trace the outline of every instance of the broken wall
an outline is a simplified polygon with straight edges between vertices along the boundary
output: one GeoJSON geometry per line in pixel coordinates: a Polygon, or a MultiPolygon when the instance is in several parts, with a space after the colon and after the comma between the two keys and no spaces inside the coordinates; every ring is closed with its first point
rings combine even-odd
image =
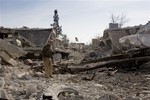
{"type": "Polygon", "coordinates": [[[110,39],[112,43],[112,49],[114,52],[120,50],[122,47],[120,43],[119,44],[119,39],[124,36],[127,36],[129,34],[123,30],[124,31],[118,30],[120,31],[109,31],[108,33],[110,37],[110,39]]]}
{"type": "Polygon", "coordinates": [[[122,46],[129,48],[142,47],[150,47],[150,39],[149,41],[150,37],[150,22],[146,23],[148,24],[142,26],[137,32],[136,34],[122,37],[123,38],[120,38],[119,42],[120,42],[122,46]]]}
{"type": "Polygon", "coordinates": [[[95,47],[99,46],[100,42],[100,41],[99,37],[98,39],[92,39],[92,46],[95,47]]]}
{"type": "Polygon", "coordinates": [[[119,53],[120,51],[123,47],[119,41],[119,39],[125,36],[132,35],[132,34],[136,34],[136,33],[140,28],[142,26],[133,26],[135,27],[120,28],[114,29],[110,29],[104,30],[103,37],[103,39],[102,39],[105,44],[105,46],[109,48],[110,50],[111,48],[114,53],[119,53]]]}

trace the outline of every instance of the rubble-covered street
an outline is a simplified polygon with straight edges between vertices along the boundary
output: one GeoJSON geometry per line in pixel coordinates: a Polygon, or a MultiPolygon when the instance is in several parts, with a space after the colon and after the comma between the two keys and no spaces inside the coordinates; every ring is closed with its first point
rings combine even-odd
{"type": "MultiPolygon", "coordinates": [[[[15,23],[12,20],[5,22],[6,19],[1,21],[1,14],[0,17],[0,24],[6,22],[0,26],[0,100],[150,100],[150,21],[145,19],[146,23],[137,25],[133,26],[137,20],[143,19],[145,11],[138,17],[134,11],[129,11],[127,8],[131,6],[129,1],[121,1],[128,4],[118,3],[120,8],[114,6],[119,1],[114,0],[102,1],[102,3],[96,0],[92,1],[85,0],[81,1],[79,0],[68,3],[64,0],[57,1],[40,0],[29,2],[31,0],[13,1],[15,2],[9,1],[10,5],[7,5],[8,1],[0,0],[0,13],[7,14],[6,18],[16,14],[12,11],[9,15],[5,12],[3,4],[9,6],[18,4],[15,10],[20,10],[20,16],[15,17],[15,21],[21,25],[19,21],[21,17],[33,20],[28,24],[29,26],[25,26],[18,28],[12,24],[12,27],[6,25],[9,22],[15,23]],[[104,20],[108,12],[107,10],[100,15],[104,14],[103,19],[94,21],[92,16],[99,15],[97,11],[102,11],[105,9],[99,8],[98,2],[99,3],[106,6],[104,8],[109,8],[113,9],[116,7],[117,9],[124,8],[131,13],[128,15],[133,19],[138,19],[130,22],[129,26],[123,26],[128,20],[127,16],[123,13],[120,15],[116,15],[112,13],[110,18],[111,22],[104,20]],[[89,43],[87,36],[91,38],[90,32],[96,33],[93,29],[92,22],[95,22],[103,26],[101,34],[96,37],[92,37],[89,43]],[[29,4],[26,7],[34,6],[30,9],[33,13],[38,8],[38,15],[31,14],[29,10],[30,14],[25,17],[23,11],[26,8],[18,9],[19,3],[25,5],[29,4]],[[51,20],[50,27],[40,23],[42,22],[47,22],[47,16],[45,8],[49,8],[51,5],[54,12],[50,12],[51,20]],[[68,34],[64,34],[63,27],[65,31],[67,28],[70,32],[70,36],[72,29],[81,31],[82,34],[74,32],[73,37],[75,41],[72,41],[68,36],[68,34]],[[84,7],[84,12],[77,4],[85,4],[85,2],[89,2],[89,4],[84,7]],[[57,6],[53,3],[63,2],[59,9],[53,9],[57,6]],[[75,25],[71,25],[69,22],[76,16],[75,25]],[[108,2],[115,2],[113,3],[114,8],[104,3],[108,2]],[[30,26],[35,26],[36,24],[46,28],[35,28],[30,26]],[[88,41],[87,43],[80,41],[80,36],[88,41]],[[73,9],[71,5],[75,5],[81,10],[73,9]],[[64,12],[61,12],[63,7],[66,7],[69,6],[64,12]],[[43,8],[39,6],[36,7],[37,4],[43,4],[43,8]],[[92,7],[89,11],[91,11],[89,15],[88,9],[92,7]],[[62,28],[61,23],[65,23],[64,25],[62,28]],[[79,26],[89,26],[85,28],[79,26]],[[104,26],[107,23],[109,27],[104,26]],[[51,3],[45,7],[44,5],[51,3]],[[77,21],[81,18],[82,21],[77,21]],[[135,16],[133,16],[133,12],[134,12],[135,16]],[[43,14],[43,17],[39,17],[43,14]],[[88,20],[91,21],[89,24],[88,20]],[[85,19],[90,17],[90,19],[85,19]]],[[[140,11],[144,11],[142,5],[141,7],[140,11]]],[[[141,6],[145,0],[139,3],[141,6]]],[[[137,3],[135,0],[134,3],[137,3]]]]}
{"type": "MultiPolygon", "coordinates": [[[[4,39],[0,39],[1,43],[0,47],[1,49],[0,82],[1,83],[0,98],[7,100],[149,100],[150,98],[150,61],[150,57],[149,40],[147,39],[141,40],[140,44],[135,44],[139,42],[135,42],[133,45],[132,39],[127,42],[121,42],[125,44],[124,51],[121,44],[119,44],[119,39],[117,42],[114,36],[106,40],[105,36],[108,31],[112,32],[114,30],[104,30],[104,37],[98,42],[91,46],[84,46],[84,44],[69,44],[73,45],[68,48],[57,46],[60,48],[55,48],[55,53],[53,57],[54,61],[53,66],[53,78],[45,78],[44,73],[44,66],[40,56],[41,48],[34,47],[34,45],[40,45],[38,44],[34,44],[38,37],[38,33],[36,33],[37,37],[36,36],[31,40],[26,36],[23,37],[20,33],[19,36],[14,38],[24,42],[20,48],[17,44],[5,42],[8,41],[4,39]],[[116,45],[110,46],[107,41],[111,41],[110,45],[111,44],[116,43],[116,45]],[[117,45],[121,47],[116,50],[114,46],[118,46],[117,45]],[[102,45],[97,45],[100,43],[102,45]],[[123,50],[120,52],[121,48],[123,50]],[[130,47],[127,46],[130,45],[130,47]]],[[[150,22],[140,28],[138,26],[136,36],[141,31],[149,36],[149,28],[150,22]]],[[[1,34],[14,34],[16,30],[1,28],[1,34]]],[[[134,28],[117,29],[121,32],[125,30],[131,30],[136,27],[132,27],[134,28]]],[[[35,34],[33,29],[29,34],[35,34]]],[[[39,31],[52,31],[50,30],[38,30],[39,31]]],[[[56,41],[57,45],[63,45],[56,41]]],[[[141,34],[142,38],[146,35],[141,34]]],[[[17,30],[19,32],[22,30],[18,29],[17,30]]],[[[44,38],[47,39],[47,37],[44,38]]]]}
{"type": "MultiPolygon", "coordinates": [[[[65,85],[69,87],[73,88],[79,92],[79,96],[76,97],[76,99],[66,99],[69,100],[104,100],[102,99],[98,99],[104,95],[109,94],[113,95],[121,99],[116,99],[114,100],[119,100],[127,98],[127,97],[138,98],[137,100],[140,100],[140,98],[144,98],[141,100],[149,100],[150,95],[149,91],[150,87],[150,73],[146,71],[145,73],[145,69],[143,69],[139,72],[135,71],[136,72],[119,72],[114,75],[110,75],[106,69],[102,69],[107,71],[101,72],[97,71],[78,74],[54,74],[53,78],[49,79],[45,79],[43,73],[31,71],[29,66],[25,66],[22,62],[19,66],[20,67],[5,66],[5,70],[4,68],[3,71],[1,67],[1,86],[1,96],[3,96],[3,94],[11,100],[15,99],[16,100],[29,100],[27,99],[34,100],[40,100],[39,97],[43,95],[39,94],[43,91],[43,88],[47,88],[49,86],[53,86],[53,88],[57,87],[58,86],[65,85]],[[95,77],[91,80],[86,80],[89,78],[94,75],[92,74],[95,73],[95,77]]],[[[62,100],[64,99],[59,99],[62,100]]]]}

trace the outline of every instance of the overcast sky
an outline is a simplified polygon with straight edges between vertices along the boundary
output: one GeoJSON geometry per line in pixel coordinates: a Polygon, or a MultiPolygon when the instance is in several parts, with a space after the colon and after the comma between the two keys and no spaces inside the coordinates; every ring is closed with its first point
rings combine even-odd
{"type": "Polygon", "coordinates": [[[53,23],[53,13],[56,8],[58,10],[59,20],[59,24],[62,26],[63,34],[67,34],[67,35],[71,41],[75,41],[75,37],[78,37],[79,41],[79,42],[83,42],[88,43],[90,42],[92,38],[94,38],[98,36],[102,36],[104,29],[108,28],[108,25],[111,20],[110,19],[111,14],[117,15],[121,15],[122,13],[127,16],[128,20],[128,22],[123,26],[133,26],[141,24],[146,24],[149,20],[150,22],[150,0],[0,0],[0,26],[8,27],[13,28],[18,28],[24,26],[26,26],[30,28],[50,28],[51,26],[49,25],[53,23]]]}

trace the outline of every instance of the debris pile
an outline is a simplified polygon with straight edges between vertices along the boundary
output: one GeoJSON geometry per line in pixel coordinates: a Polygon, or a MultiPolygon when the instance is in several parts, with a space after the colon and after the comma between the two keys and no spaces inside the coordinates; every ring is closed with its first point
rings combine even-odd
{"type": "MultiPolygon", "coordinates": [[[[55,39],[57,38],[54,29],[30,29],[26,27],[20,29],[16,29],[0,28],[0,94],[0,99],[9,100],[133,100],[149,100],[150,96],[150,43],[149,39],[150,29],[150,22],[145,25],[141,26],[130,27],[124,28],[108,29],[104,31],[103,37],[98,40],[93,46],[87,46],[82,43],[72,43],[70,47],[62,46],[61,40],[55,39]],[[54,76],[50,79],[44,79],[44,67],[43,63],[41,59],[41,52],[43,47],[49,39],[53,39],[55,41],[54,50],[55,54],[53,56],[54,76]],[[74,49],[74,45],[78,47],[74,49]]],[[[56,20],[58,16],[55,10],[55,20],[53,26],[54,28],[58,27],[61,28],[56,20]]],[[[57,34],[62,30],[57,30],[57,34]]]]}

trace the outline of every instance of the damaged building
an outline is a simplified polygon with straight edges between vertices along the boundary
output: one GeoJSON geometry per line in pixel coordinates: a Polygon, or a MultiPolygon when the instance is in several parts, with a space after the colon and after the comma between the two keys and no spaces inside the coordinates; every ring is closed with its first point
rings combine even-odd
{"type": "Polygon", "coordinates": [[[102,40],[105,45],[106,46],[111,49],[112,49],[114,53],[117,52],[122,51],[123,48],[119,42],[119,39],[125,36],[136,34],[136,33],[140,28],[142,26],[135,26],[133,27],[122,28],[118,28],[108,29],[104,30],[103,37],[103,39],[102,40]]]}
{"type": "Polygon", "coordinates": [[[149,76],[150,62],[150,22],[146,23],[148,24],[136,26],[131,27],[119,28],[115,24],[108,29],[104,30],[102,37],[97,39],[92,39],[92,45],[88,45],[88,46],[83,43],[69,43],[68,47],[65,47],[63,42],[61,39],[57,38],[54,29],[57,27],[49,28],[30,28],[26,27],[13,29],[1,27],[0,30],[0,83],[0,99],[5,100],[149,100],[150,96],[150,74],[149,76]],[[53,57],[54,58],[53,69],[54,76],[50,79],[44,79],[44,67],[43,63],[41,59],[41,52],[43,47],[50,39],[54,40],[55,53],[53,57]]]}
{"type": "Polygon", "coordinates": [[[55,53],[61,53],[63,58],[66,58],[68,56],[68,52],[63,51],[63,49],[59,49],[59,47],[63,48],[63,45],[61,40],[56,38],[55,39],[55,35],[52,28],[47,29],[43,29],[35,28],[36,29],[22,28],[13,29],[7,28],[1,28],[0,31],[1,35],[1,39],[5,39],[4,40],[13,44],[22,48],[23,48],[23,50],[27,52],[26,57],[25,55],[26,60],[27,58],[30,59],[39,59],[41,58],[41,54],[40,56],[43,47],[47,42],[49,39],[53,39],[55,44],[54,45],[56,49],[55,53]]]}
{"type": "Polygon", "coordinates": [[[35,29],[31,29],[25,28],[26,29],[20,28],[22,29],[15,29],[15,30],[20,36],[24,38],[23,42],[24,41],[26,40],[27,42],[26,44],[22,44],[23,49],[29,53],[26,55],[26,56],[30,58],[33,57],[40,57],[41,52],[43,47],[47,42],[50,38],[54,38],[54,34],[52,30],[53,29],[37,29],[39,28],[35,29]],[[28,42],[28,46],[27,44],[28,42]]]}

